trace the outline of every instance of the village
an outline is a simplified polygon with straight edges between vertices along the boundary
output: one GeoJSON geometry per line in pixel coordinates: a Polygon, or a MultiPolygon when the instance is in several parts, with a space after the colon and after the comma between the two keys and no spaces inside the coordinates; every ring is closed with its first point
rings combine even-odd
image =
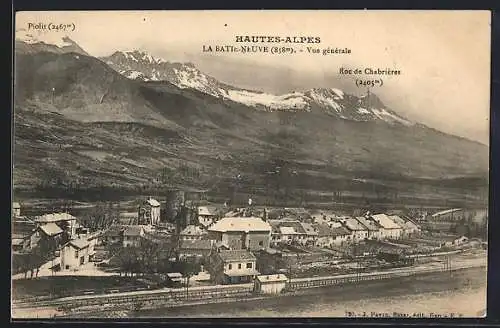
{"type": "MultiPolygon", "coordinates": [[[[246,207],[208,204],[200,205],[186,199],[184,193],[176,191],[167,196],[166,201],[144,196],[135,211],[121,212],[114,215],[103,214],[106,219],[102,225],[90,224],[67,210],[35,216],[23,215],[23,205],[14,201],[12,211],[12,243],[13,299],[22,299],[102,294],[169,288],[187,288],[251,284],[254,291],[271,294],[282,293],[290,279],[313,279],[324,276],[355,274],[409,267],[429,261],[436,254],[450,254],[466,250],[486,248],[487,210],[454,208],[428,213],[416,213],[412,215],[396,210],[383,213],[360,212],[356,215],[345,215],[331,210],[295,208],[271,208],[255,205],[250,198],[246,207]]],[[[442,264],[444,268],[452,265],[448,259],[442,264]]]]}

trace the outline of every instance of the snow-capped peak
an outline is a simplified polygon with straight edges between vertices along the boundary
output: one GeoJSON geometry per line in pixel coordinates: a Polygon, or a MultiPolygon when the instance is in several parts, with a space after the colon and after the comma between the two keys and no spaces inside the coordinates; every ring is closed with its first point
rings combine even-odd
{"type": "Polygon", "coordinates": [[[44,43],[47,44],[54,45],[60,48],[74,45],[76,43],[71,40],[68,36],[64,34],[51,31],[51,32],[40,30],[32,31],[28,31],[25,29],[18,29],[15,34],[15,40],[22,41],[28,44],[44,43]]]}
{"type": "Polygon", "coordinates": [[[222,83],[216,79],[202,72],[191,63],[172,63],[156,58],[145,52],[136,50],[121,52],[117,52],[109,57],[102,59],[113,68],[128,78],[149,81],[166,80],[182,89],[193,89],[220,99],[233,101],[259,110],[272,111],[304,111],[309,112],[315,110],[343,119],[357,121],[368,121],[372,120],[409,125],[411,123],[385,108],[381,101],[373,94],[367,97],[358,97],[347,95],[341,90],[336,88],[316,88],[303,92],[292,92],[278,95],[269,93],[251,90],[245,90],[222,83]]]}

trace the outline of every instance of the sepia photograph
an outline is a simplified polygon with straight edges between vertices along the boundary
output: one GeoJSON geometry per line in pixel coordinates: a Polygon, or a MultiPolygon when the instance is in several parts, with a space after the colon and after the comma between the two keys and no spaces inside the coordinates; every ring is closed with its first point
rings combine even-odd
{"type": "Polygon", "coordinates": [[[14,16],[11,248],[11,318],[20,319],[252,318],[485,318],[486,314],[489,182],[491,15],[490,11],[374,10],[204,10],[182,11],[152,10],[148,11],[20,11],[14,16]]]}

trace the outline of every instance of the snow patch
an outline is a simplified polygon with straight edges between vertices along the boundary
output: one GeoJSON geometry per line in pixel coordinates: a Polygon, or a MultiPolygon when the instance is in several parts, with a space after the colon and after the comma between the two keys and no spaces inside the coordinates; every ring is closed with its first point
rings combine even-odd
{"type": "Polygon", "coordinates": [[[340,105],[331,98],[320,93],[314,90],[310,93],[310,97],[317,103],[323,106],[332,108],[336,110],[339,114],[342,110],[342,106],[340,105]]]}
{"type": "Polygon", "coordinates": [[[241,90],[228,90],[227,96],[230,100],[250,106],[263,106],[268,108],[277,110],[292,109],[308,109],[309,105],[305,99],[303,93],[295,93],[280,95],[275,95],[264,93],[260,93],[241,90]]]}
{"type": "Polygon", "coordinates": [[[342,90],[334,88],[331,88],[332,91],[341,99],[345,98],[344,97],[344,92],[342,90]]]}
{"type": "Polygon", "coordinates": [[[372,109],[372,112],[380,119],[390,123],[397,122],[407,126],[412,125],[413,125],[413,123],[398,116],[391,113],[384,109],[372,109]]]}
{"type": "Polygon", "coordinates": [[[357,110],[358,113],[363,114],[369,114],[372,113],[368,110],[364,108],[360,107],[357,110]]]}
{"type": "Polygon", "coordinates": [[[73,45],[73,44],[66,35],[61,34],[61,32],[39,30],[32,32],[34,33],[29,32],[25,29],[20,29],[15,32],[15,39],[29,44],[33,44],[42,43],[54,45],[60,48],[73,45]]]}

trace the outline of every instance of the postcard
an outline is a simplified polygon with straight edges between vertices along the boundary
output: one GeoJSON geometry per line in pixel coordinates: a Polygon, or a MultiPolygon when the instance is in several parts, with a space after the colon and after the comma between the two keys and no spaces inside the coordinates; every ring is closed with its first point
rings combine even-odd
{"type": "Polygon", "coordinates": [[[487,11],[256,10],[242,11],[27,11],[15,13],[13,129],[13,178],[11,227],[12,275],[12,318],[103,318],[240,317],[451,318],[486,316],[488,209],[491,13],[487,11]]]}

